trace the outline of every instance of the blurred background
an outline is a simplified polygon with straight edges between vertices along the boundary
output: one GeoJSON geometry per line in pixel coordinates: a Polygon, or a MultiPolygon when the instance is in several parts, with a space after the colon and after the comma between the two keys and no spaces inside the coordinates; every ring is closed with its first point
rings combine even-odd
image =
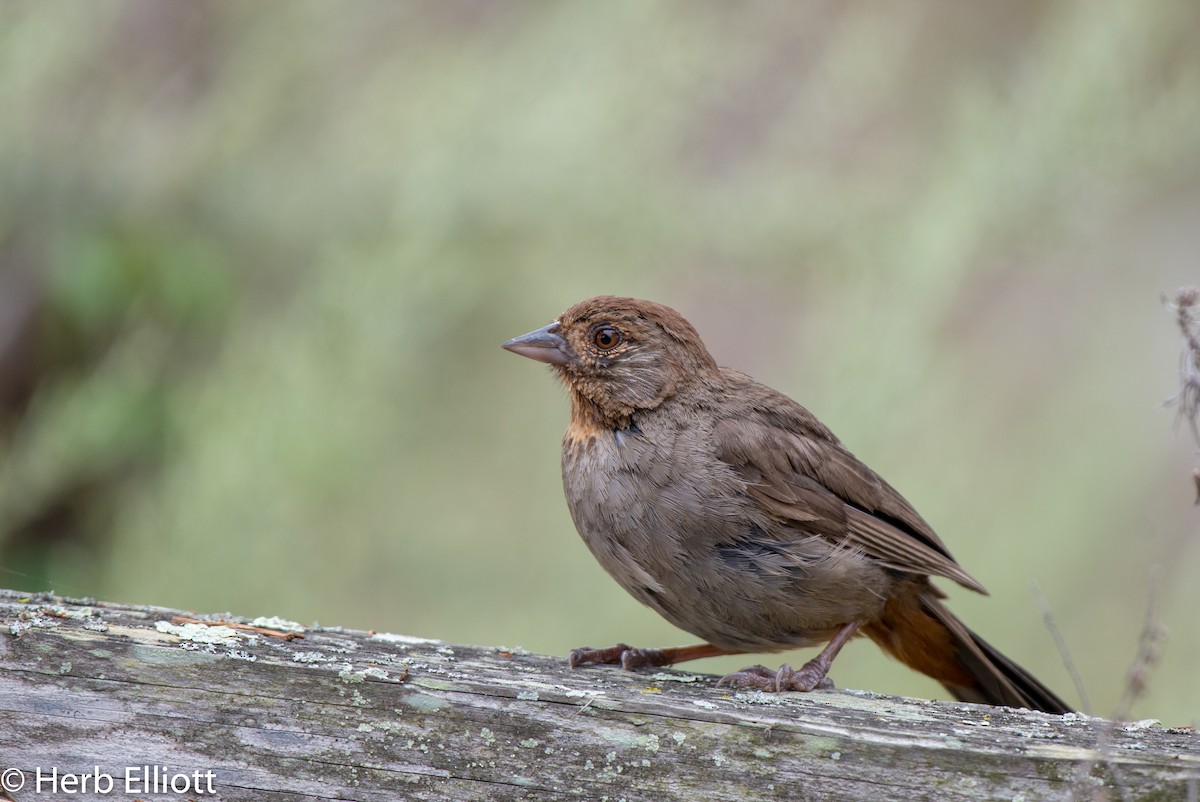
{"type": "MultiPolygon", "coordinates": [[[[562,498],[558,461],[568,402],[548,370],[496,347],[593,293],[629,294],[668,303],[693,321],[716,356],[801,400],[917,506],[992,597],[952,589],[951,606],[972,626],[1075,703],[1079,701],[1029,585],[1037,580],[1098,714],[1117,707],[1155,585],[1169,641],[1134,716],[1200,724],[1200,545],[1192,479],[1197,447],[1161,403],[1176,391],[1180,334],[1160,295],[1200,280],[1200,12],[1196,3],[1063,2],[735,4],[692,0],[558,4],[462,1],[255,4],[9,1],[0,13],[0,586],[381,630],[560,654],[585,644],[679,645],[693,641],[629,598],[596,565],[575,533],[562,498]]],[[[832,672],[839,686],[944,698],[940,688],[859,642],[848,648],[832,672]]],[[[697,670],[732,671],[746,658],[696,663],[697,670]]],[[[751,659],[803,662],[805,653],[751,659]]]]}

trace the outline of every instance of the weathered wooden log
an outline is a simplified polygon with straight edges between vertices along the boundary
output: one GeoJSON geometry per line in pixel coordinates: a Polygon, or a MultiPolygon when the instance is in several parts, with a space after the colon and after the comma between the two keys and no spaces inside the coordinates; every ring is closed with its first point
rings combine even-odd
{"type": "Polygon", "coordinates": [[[943,702],[887,697],[849,690],[775,695],[718,690],[713,677],[675,671],[624,672],[610,667],[569,670],[563,659],[533,655],[516,648],[483,648],[330,627],[299,628],[277,620],[229,620],[258,630],[188,623],[179,611],[0,591],[0,778],[15,801],[43,799],[398,800],[595,799],[606,800],[1019,800],[1072,799],[1195,800],[1200,782],[1200,737],[1192,730],[943,702]]]}

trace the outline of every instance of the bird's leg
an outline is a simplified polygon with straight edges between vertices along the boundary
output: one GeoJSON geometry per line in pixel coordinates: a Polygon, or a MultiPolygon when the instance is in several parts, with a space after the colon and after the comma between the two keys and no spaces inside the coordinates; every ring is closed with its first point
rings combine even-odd
{"type": "Polygon", "coordinates": [[[589,664],[619,664],[628,671],[647,666],[660,667],[696,659],[742,653],[738,651],[725,649],[707,643],[688,646],[659,649],[647,648],[635,648],[623,643],[611,647],[599,649],[588,647],[582,647],[572,650],[569,657],[569,667],[574,668],[589,664]]]}
{"type": "Polygon", "coordinates": [[[807,691],[832,688],[833,684],[827,675],[833,661],[843,646],[852,638],[859,628],[860,623],[852,622],[841,627],[822,651],[796,671],[785,663],[775,672],[761,665],[751,666],[723,677],[717,684],[738,688],[754,688],[769,692],[796,691],[807,691]]]}

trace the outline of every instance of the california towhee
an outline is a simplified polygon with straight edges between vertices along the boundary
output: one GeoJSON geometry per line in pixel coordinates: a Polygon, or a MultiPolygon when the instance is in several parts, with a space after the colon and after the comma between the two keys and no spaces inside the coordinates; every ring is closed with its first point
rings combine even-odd
{"type": "Polygon", "coordinates": [[[1071,709],[1049,689],[966,627],[944,605],[929,577],[941,575],[982,594],[987,591],[958,565],[938,536],[898,492],[851,454],[826,426],[797,402],[735,370],[718,367],[692,326],[674,310],[653,302],[604,296],[577,303],[552,324],[502,344],[505,349],[552,366],[571,396],[571,419],[563,440],[562,471],[566,498],[578,532],[601,565],[634,597],[706,643],[685,647],[640,650],[623,644],[604,649],[574,649],[569,664],[619,663],[626,668],[666,665],[702,657],[827,645],[798,671],[753,666],[723,677],[721,684],[775,691],[828,687],[827,672],[836,654],[849,639],[863,633],[900,662],[939,681],[959,700],[1063,713],[1071,709]]]}

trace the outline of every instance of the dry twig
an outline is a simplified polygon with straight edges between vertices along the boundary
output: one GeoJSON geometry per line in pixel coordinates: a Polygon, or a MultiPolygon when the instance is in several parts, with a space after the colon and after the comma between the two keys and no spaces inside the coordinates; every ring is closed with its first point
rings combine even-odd
{"type": "MultiPolygon", "coordinates": [[[[1193,312],[1200,303],[1200,287],[1185,287],[1178,290],[1173,301],[1164,298],[1164,303],[1176,312],[1176,320],[1180,330],[1183,342],[1181,350],[1179,368],[1179,391],[1167,401],[1166,406],[1177,406],[1176,427],[1180,420],[1187,420],[1194,441],[1200,448],[1200,324],[1193,312]]],[[[1196,503],[1200,505],[1200,466],[1193,470],[1192,477],[1196,490],[1196,503]]]]}
{"type": "MultiPolygon", "coordinates": [[[[1118,723],[1129,720],[1134,704],[1146,695],[1151,673],[1161,657],[1162,644],[1166,637],[1166,631],[1159,619],[1159,603],[1163,574],[1162,566],[1155,566],[1150,575],[1150,592],[1144,624],[1139,639],[1139,648],[1127,673],[1125,690],[1112,718],[1097,731],[1097,751],[1101,756],[1100,761],[1107,764],[1121,798],[1125,802],[1130,800],[1130,786],[1116,762],[1109,759],[1113,752],[1113,742],[1118,723]]],[[[1046,598],[1035,581],[1030,582],[1037,601],[1043,612],[1045,626],[1051,634],[1063,663],[1071,677],[1081,700],[1081,706],[1087,715],[1093,714],[1083,680],[1071,655],[1046,598]]],[[[1088,781],[1094,766],[1095,761],[1080,765],[1072,791],[1072,799],[1078,802],[1085,800],[1109,800],[1112,796],[1107,789],[1093,787],[1088,781]]]]}
{"type": "Polygon", "coordinates": [[[1161,566],[1155,566],[1152,570],[1150,581],[1150,593],[1143,627],[1139,640],[1139,647],[1127,673],[1125,691],[1112,718],[1118,721],[1128,721],[1131,714],[1133,705],[1146,695],[1150,675],[1161,657],[1162,645],[1166,638],[1166,630],[1159,620],[1160,594],[1163,577],[1163,570],[1161,566]]]}
{"type": "Polygon", "coordinates": [[[1067,669],[1080,700],[1083,712],[1089,716],[1093,714],[1091,705],[1083,679],[1071,655],[1062,632],[1056,622],[1048,601],[1035,580],[1030,580],[1030,585],[1036,600],[1043,613],[1043,619],[1044,625],[1051,635],[1063,665],[1067,669]]]}

